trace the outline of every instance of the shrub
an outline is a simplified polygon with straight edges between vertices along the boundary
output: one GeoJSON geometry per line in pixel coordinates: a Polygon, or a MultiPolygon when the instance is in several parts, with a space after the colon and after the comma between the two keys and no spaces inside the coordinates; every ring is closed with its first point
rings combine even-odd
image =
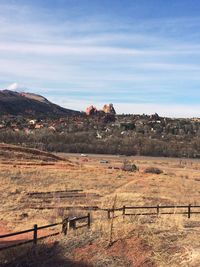
{"type": "Polygon", "coordinates": [[[125,160],[122,167],[122,170],[125,171],[135,172],[139,170],[137,166],[136,165],[125,160]]]}
{"type": "Polygon", "coordinates": [[[147,173],[160,174],[164,172],[160,169],[156,167],[149,167],[145,169],[144,172],[147,173]]]}

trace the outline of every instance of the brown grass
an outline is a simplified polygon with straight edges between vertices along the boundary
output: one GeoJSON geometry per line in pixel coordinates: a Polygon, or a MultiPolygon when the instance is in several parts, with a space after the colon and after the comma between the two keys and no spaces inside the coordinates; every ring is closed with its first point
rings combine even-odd
{"type": "MultiPolygon", "coordinates": [[[[51,164],[42,166],[35,161],[28,164],[24,161],[17,165],[15,161],[10,164],[0,164],[1,178],[1,199],[0,216],[1,224],[10,231],[14,231],[32,227],[35,222],[39,225],[60,220],[69,214],[73,216],[87,213],[80,208],[87,206],[112,207],[114,198],[117,194],[115,206],[119,207],[126,205],[190,204],[200,204],[200,178],[199,174],[200,162],[196,160],[187,160],[137,157],[128,159],[139,167],[139,172],[133,173],[115,169],[108,169],[107,165],[100,164],[100,160],[105,157],[89,157],[87,163],[77,156],[68,156],[69,162],[55,162],[51,164]],[[147,167],[156,167],[163,170],[162,174],[143,173],[147,167]],[[49,193],[42,198],[28,194],[32,192],[49,193]],[[62,191],[68,192],[65,198],[55,192],[62,191]],[[75,193],[69,190],[80,190],[75,193]]],[[[67,240],[63,238],[60,244],[66,247],[65,256],[79,262],[89,260],[88,264],[96,266],[155,266],[198,266],[200,259],[199,253],[200,243],[198,235],[200,228],[200,216],[194,215],[189,219],[181,215],[173,215],[154,217],[145,217],[133,216],[124,218],[120,217],[113,221],[113,245],[109,248],[109,236],[110,222],[106,219],[107,214],[102,211],[92,211],[92,230],[82,230],[70,233],[67,240]],[[130,247],[133,252],[130,256],[130,247]],[[101,261],[101,265],[95,265],[101,261]]],[[[121,166],[124,159],[116,157],[109,157],[109,166],[121,166]]]]}

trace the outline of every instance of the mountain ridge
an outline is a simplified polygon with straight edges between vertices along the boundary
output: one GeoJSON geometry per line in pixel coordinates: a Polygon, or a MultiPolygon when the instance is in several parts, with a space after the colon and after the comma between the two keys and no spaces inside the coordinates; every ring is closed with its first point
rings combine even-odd
{"type": "Polygon", "coordinates": [[[7,89],[2,89],[4,90],[0,90],[0,115],[12,115],[17,116],[15,115],[30,116],[39,116],[50,117],[75,115],[80,113],[81,112],[77,111],[65,108],[62,107],[49,101],[49,100],[42,96],[37,94],[26,92],[20,92],[14,91],[7,89]]]}

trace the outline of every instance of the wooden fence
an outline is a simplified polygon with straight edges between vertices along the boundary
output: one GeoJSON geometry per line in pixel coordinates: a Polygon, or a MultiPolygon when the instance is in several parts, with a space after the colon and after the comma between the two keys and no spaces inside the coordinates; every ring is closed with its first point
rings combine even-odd
{"type": "Polygon", "coordinates": [[[109,219],[114,216],[115,211],[122,211],[122,214],[120,215],[126,216],[130,216],[149,215],[163,215],[178,214],[187,215],[188,218],[190,218],[192,214],[200,214],[200,206],[198,205],[193,205],[190,204],[186,205],[166,205],[146,206],[124,206],[120,208],[110,209],[107,210],[108,214],[108,219],[109,219]],[[143,210],[150,210],[150,212],[143,212],[143,210]],[[135,212],[136,210],[140,212],[136,212],[132,213],[133,209],[135,212]],[[199,209],[197,212],[196,209],[199,209]],[[174,211],[171,210],[174,209],[174,211]]]}
{"type": "MultiPolygon", "coordinates": [[[[29,240],[24,241],[15,243],[8,246],[6,246],[0,247],[0,251],[6,249],[11,248],[30,243],[32,243],[37,246],[37,242],[40,240],[50,237],[58,235],[62,232],[65,236],[67,233],[68,229],[72,229],[75,230],[79,228],[86,227],[90,228],[91,221],[91,217],[89,212],[86,216],[69,218],[66,218],[61,222],[38,227],[38,226],[36,223],[33,227],[33,228],[21,231],[3,235],[0,235],[0,242],[1,244],[1,239],[9,238],[10,237],[20,235],[31,232],[33,233],[33,238],[29,240]],[[62,225],[62,231],[58,231],[54,233],[40,237],[38,237],[38,231],[42,229],[45,229],[57,226],[59,225],[62,225]],[[77,222],[81,222],[85,221],[86,219],[87,221],[85,224],[77,225],[77,222]]],[[[6,239],[5,243],[7,241],[6,239]]]]}
{"type": "MultiPolygon", "coordinates": [[[[89,212],[86,216],[69,218],[66,218],[61,222],[47,225],[38,227],[36,223],[32,229],[22,231],[3,235],[0,235],[0,241],[4,238],[8,238],[13,236],[20,235],[26,233],[33,232],[33,237],[32,239],[17,243],[8,246],[0,247],[0,251],[5,249],[14,247],[29,243],[37,244],[38,240],[40,240],[48,237],[55,236],[62,232],[65,236],[69,228],[75,230],[79,228],[86,227],[90,228],[91,222],[91,217],[89,212]],[[62,230],[51,234],[40,237],[38,237],[38,231],[42,229],[53,227],[58,225],[62,225],[62,230]],[[86,220],[87,222],[78,226],[78,222],[82,222],[86,220]]],[[[192,214],[200,214],[200,205],[195,205],[189,204],[187,205],[167,205],[145,206],[124,206],[120,208],[105,209],[99,208],[94,210],[99,210],[106,211],[109,219],[117,217],[115,214],[116,211],[123,212],[119,215],[124,217],[127,216],[156,215],[154,216],[165,215],[174,215],[179,214],[186,215],[190,219],[192,214]],[[147,213],[146,210],[151,210],[147,213]]]]}

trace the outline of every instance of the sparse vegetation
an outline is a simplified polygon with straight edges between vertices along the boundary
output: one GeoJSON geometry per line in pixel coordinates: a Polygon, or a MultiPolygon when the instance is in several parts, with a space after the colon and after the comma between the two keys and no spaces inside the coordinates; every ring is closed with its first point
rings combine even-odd
{"type": "Polygon", "coordinates": [[[125,171],[127,171],[134,172],[139,170],[137,166],[131,162],[130,162],[126,160],[123,162],[122,170],[125,171]]]}
{"type": "MultiPolygon", "coordinates": [[[[193,204],[199,204],[199,194],[200,190],[199,175],[200,166],[199,161],[161,158],[135,157],[134,158],[109,156],[88,156],[85,162],[81,156],[75,155],[71,157],[67,156],[68,161],[57,161],[50,165],[34,165],[40,162],[40,159],[28,160],[28,166],[26,158],[16,159],[6,165],[3,159],[0,163],[1,179],[1,191],[2,201],[0,217],[1,223],[1,233],[17,231],[30,228],[35,223],[42,225],[56,222],[69,215],[74,216],[88,213],[82,207],[91,207],[112,208],[115,197],[115,207],[148,205],[193,204]],[[134,163],[139,170],[135,172],[124,172],[121,168],[126,161],[134,163]],[[152,173],[146,173],[145,170],[150,167],[158,168],[164,172],[157,176],[152,173]],[[109,165],[100,163],[102,159],[109,159],[109,165]]],[[[88,266],[162,266],[195,266],[200,260],[199,256],[194,251],[198,251],[199,243],[198,233],[200,228],[199,215],[192,214],[190,219],[181,215],[141,216],[121,216],[113,219],[112,234],[112,242],[110,242],[111,225],[106,212],[90,210],[92,214],[92,224],[90,230],[81,228],[77,231],[69,231],[67,237],[63,236],[47,242],[47,250],[50,256],[48,259],[41,258],[39,250],[35,256],[35,262],[27,258],[28,254],[20,258],[18,252],[14,254],[7,254],[9,259],[12,264],[20,259],[24,262],[32,264],[31,266],[36,266],[37,259],[41,262],[41,266],[56,266],[56,259],[63,264],[67,263],[80,264],[84,263],[88,266]],[[48,245],[58,241],[57,250],[48,245]]],[[[119,211],[114,214],[117,216],[123,212],[119,211]]],[[[67,157],[62,153],[62,157],[67,157]]]]}
{"type": "Polygon", "coordinates": [[[159,174],[163,173],[164,172],[160,169],[156,167],[149,167],[145,169],[144,172],[146,173],[159,174]]]}

